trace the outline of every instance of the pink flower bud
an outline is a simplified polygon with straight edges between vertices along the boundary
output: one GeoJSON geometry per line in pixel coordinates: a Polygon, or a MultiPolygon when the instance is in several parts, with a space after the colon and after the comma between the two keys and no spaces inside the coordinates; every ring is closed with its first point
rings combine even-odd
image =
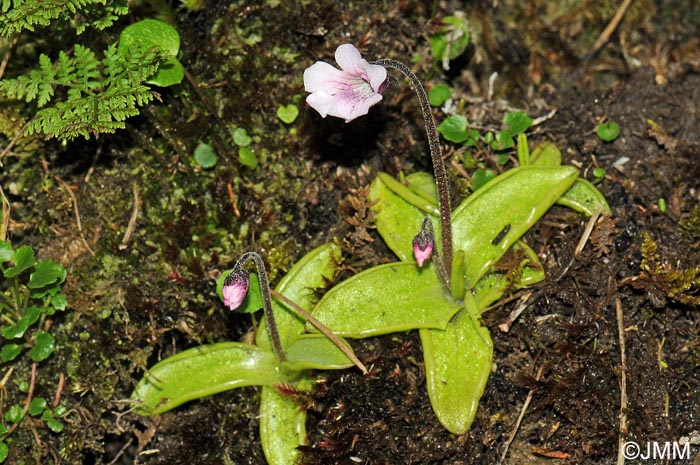
{"type": "Polygon", "coordinates": [[[222,290],[224,304],[229,307],[232,311],[237,309],[241,305],[247,294],[249,289],[250,283],[249,275],[247,271],[243,270],[237,271],[235,270],[225,278],[222,290]]]}
{"type": "Polygon", "coordinates": [[[430,258],[432,254],[434,245],[434,236],[432,226],[432,224],[428,218],[425,218],[422,224],[420,232],[415,236],[412,242],[414,256],[419,267],[422,267],[424,262],[430,258]]]}
{"type": "Polygon", "coordinates": [[[419,267],[422,267],[425,260],[427,260],[432,256],[433,247],[431,243],[422,243],[414,238],[413,245],[413,250],[414,256],[419,267]]]}

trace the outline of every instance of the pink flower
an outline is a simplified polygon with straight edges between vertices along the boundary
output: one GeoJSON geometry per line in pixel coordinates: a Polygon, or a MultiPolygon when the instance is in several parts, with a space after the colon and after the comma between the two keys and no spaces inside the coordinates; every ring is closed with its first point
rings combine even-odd
{"type": "Polygon", "coordinates": [[[383,66],[370,64],[366,60],[361,58],[360,52],[351,44],[343,44],[336,49],[335,58],[341,70],[327,63],[318,61],[310,67],[305,70],[303,78],[306,91],[311,93],[306,100],[308,104],[321,114],[324,118],[328,115],[344,118],[346,122],[368,113],[370,107],[382,100],[382,93],[386,87],[387,71],[383,66]]]}
{"type": "Polygon", "coordinates": [[[248,272],[244,270],[237,272],[234,271],[225,278],[222,290],[224,305],[228,306],[232,311],[237,309],[241,305],[247,294],[249,289],[250,283],[248,272]]]}
{"type": "Polygon", "coordinates": [[[414,238],[412,242],[414,257],[419,267],[422,267],[424,262],[429,259],[432,255],[435,240],[432,225],[429,219],[426,217],[423,221],[419,232],[414,238]]]}

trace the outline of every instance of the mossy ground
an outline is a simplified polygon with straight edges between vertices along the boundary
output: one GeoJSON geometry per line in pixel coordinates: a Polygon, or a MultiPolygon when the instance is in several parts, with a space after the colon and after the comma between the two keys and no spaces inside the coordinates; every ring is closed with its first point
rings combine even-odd
{"type": "MultiPolygon", "coordinates": [[[[461,8],[459,2],[209,2],[200,11],[171,10],[168,16],[182,36],[182,62],[193,79],[161,92],[163,103],[150,105],[119,134],[65,144],[23,139],[5,159],[0,182],[12,205],[10,240],[35,246],[39,256],[63,263],[69,272],[65,290],[71,309],[52,321],[59,351],[38,368],[37,393],[53,399],[62,373],[67,379],[60,398],[69,409],[62,434],[50,433],[40,422],[26,421],[12,436],[10,463],[264,464],[257,431],[257,391],[250,387],[192,403],[157,418],[141,418],[130,412],[129,393],[148,366],[170,354],[202,343],[243,339],[253,325],[249,316],[226,312],[214,294],[214,278],[246,250],[258,250],[267,260],[273,282],[316,245],[336,239],[344,245],[349,273],[392,258],[372,230],[366,239],[359,191],[380,169],[394,174],[429,168],[419,109],[406,82],[391,85],[382,104],[354,123],[322,119],[303,104],[302,70],[318,59],[330,61],[338,43],[356,43],[367,58],[391,57],[411,64],[428,85],[447,83],[472,124],[496,130],[510,105],[526,109],[534,118],[558,111],[533,129],[530,142],[554,141],[589,180],[593,167],[604,167],[607,176],[599,186],[613,208],[613,217],[558,282],[550,278],[538,289],[540,296],[505,334],[497,329],[518,302],[510,302],[485,314],[495,340],[495,366],[471,431],[461,438],[445,432],[432,414],[425,390],[421,354],[415,333],[354,343],[362,359],[375,365],[370,378],[351,371],[328,374],[316,392],[309,426],[308,463],[347,463],[353,457],[368,463],[496,463],[530,390],[534,396],[505,463],[538,463],[546,454],[563,453],[569,463],[612,463],[617,453],[620,363],[616,300],[623,304],[627,359],[629,437],[639,441],[671,441],[700,428],[700,317],[696,305],[698,282],[687,282],[684,301],[667,281],[668,272],[698,268],[698,194],[700,174],[697,112],[700,102],[696,29],[700,12],[682,1],[635,2],[607,45],[595,55],[588,54],[620,3],[581,1],[561,6],[555,2],[474,2],[465,11],[474,33],[471,47],[445,71],[432,60],[427,36],[434,21],[461,8]],[[255,169],[241,165],[230,131],[246,128],[259,164],[255,169]],[[220,159],[214,169],[202,170],[191,155],[200,141],[213,145],[220,159]],[[601,120],[618,121],[623,135],[613,143],[602,143],[592,131],[601,120]],[[657,246],[658,267],[644,270],[643,238],[646,232],[657,246]],[[300,116],[289,125],[276,118],[277,107],[292,103],[300,108],[300,116]],[[61,180],[75,192],[82,232],[78,230],[73,202],[61,180]],[[487,99],[488,79],[498,71],[493,99],[487,99]],[[124,238],[136,204],[139,211],[133,232],[124,238]],[[662,197],[668,205],[664,214],[657,205],[662,197]],[[649,118],[662,129],[650,130],[649,118]]],[[[543,257],[548,277],[558,276],[567,266],[585,225],[585,219],[555,207],[527,238],[543,257]]],[[[5,389],[5,398],[23,399],[17,383],[28,378],[29,366],[17,366],[5,389]]],[[[15,104],[3,102],[2,130],[11,138],[17,129],[15,104]]],[[[452,170],[455,197],[465,194],[467,182],[452,170]]],[[[23,44],[9,64],[30,60],[31,50],[23,44]]],[[[474,155],[484,167],[504,169],[485,154],[474,155]]],[[[40,47],[56,47],[31,34],[21,39],[40,47]]],[[[121,23],[155,13],[144,5],[121,23]]],[[[447,160],[462,163],[463,153],[452,146],[447,160]]]]}

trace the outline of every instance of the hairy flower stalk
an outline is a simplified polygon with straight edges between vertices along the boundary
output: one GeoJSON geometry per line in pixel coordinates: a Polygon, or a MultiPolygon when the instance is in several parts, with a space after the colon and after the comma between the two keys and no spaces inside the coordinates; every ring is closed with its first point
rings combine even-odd
{"type": "Polygon", "coordinates": [[[440,277],[445,286],[449,291],[453,257],[450,194],[446,170],[435,124],[426,92],[421,82],[409,68],[400,62],[390,59],[383,59],[369,63],[361,57],[360,53],[352,44],[342,44],[336,49],[335,58],[341,70],[325,62],[317,62],[303,72],[305,89],[310,94],[305,101],[323,117],[330,115],[343,118],[348,122],[367,113],[370,107],[382,100],[382,94],[387,85],[387,68],[396,69],[409,79],[419,98],[429,144],[438,196],[442,241],[442,264],[436,263],[440,277]]]}
{"type": "Polygon", "coordinates": [[[280,361],[285,361],[286,357],[280,341],[279,332],[273,315],[270,296],[272,295],[312,324],[341,350],[365,375],[369,371],[355,355],[349,347],[345,344],[327,327],[298,305],[283,295],[269,288],[269,284],[264,264],[260,256],[255,252],[246,252],[236,263],[232,271],[225,277],[222,289],[224,304],[233,311],[240,307],[248,292],[250,284],[249,274],[243,267],[248,261],[252,260],[257,268],[261,292],[263,299],[265,317],[267,322],[268,330],[273,350],[280,361]]]}
{"type": "Polygon", "coordinates": [[[249,288],[249,283],[248,272],[242,268],[247,262],[252,260],[257,268],[259,281],[263,300],[263,309],[273,350],[280,361],[285,361],[286,357],[280,341],[278,329],[273,315],[270,294],[269,284],[264,263],[259,254],[251,251],[244,254],[236,263],[233,269],[225,279],[222,291],[224,298],[224,302],[232,311],[240,306],[249,288]]]}
{"type": "Polygon", "coordinates": [[[417,76],[406,66],[402,63],[391,59],[381,59],[371,63],[398,70],[409,79],[418,96],[424,120],[432,161],[438,196],[438,206],[440,214],[442,245],[442,270],[438,269],[445,287],[449,290],[453,256],[452,245],[451,205],[448,179],[437,132],[426,91],[417,76]]]}

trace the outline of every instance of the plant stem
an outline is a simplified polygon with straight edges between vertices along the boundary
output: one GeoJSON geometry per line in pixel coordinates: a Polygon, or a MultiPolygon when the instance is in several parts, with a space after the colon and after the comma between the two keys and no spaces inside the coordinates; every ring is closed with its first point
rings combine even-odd
{"type": "Polygon", "coordinates": [[[363,364],[340,338],[333,333],[330,329],[297,304],[277,291],[271,289],[270,291],[272,295],[296,312],[315,327],[340,349],[365,375],[368,371],[364,364],[363,364]]]}
{"type": "Polygon", "coordinates": [[[285,361],[286,357],[280,341],[279,333],[277,327],[272,310],[269,284],[264,263],[259,254],[251,251],[244,254],[238,261],[234,267],[232,273],[240,273],[243,267],[247,261],[252,260],[257,268],[262,297],[263,297],[263,305],[264,313],[268,328],[268,333],[270,337],[272,348],[279,361],[285,361]]]}
{"type": "Polygon", "coordinates": [[[390,59],[381,59],[372,63],[397,70],[409,79],[418,96],[424,120],[432,161],[438,196],[438,206],[440,214],[442,245],[442,266],[438,270],[444,285],[449,291],[453,255],[452,246],[451,209],[449,185],[441,148],[435,124],[426,92],[422,84],[415,74],[403,63],[390,59]]]}

